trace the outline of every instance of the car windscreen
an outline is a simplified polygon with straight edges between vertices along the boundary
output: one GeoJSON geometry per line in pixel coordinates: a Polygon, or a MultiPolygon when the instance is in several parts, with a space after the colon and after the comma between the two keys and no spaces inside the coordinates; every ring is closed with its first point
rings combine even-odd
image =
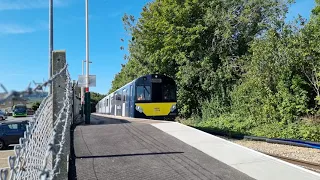
{"type": "Polygon", "coordinates": [[[25,112],[26,110],[26,108],[24,107],[15,107],[14,111],[17,112],[25,112]]]}

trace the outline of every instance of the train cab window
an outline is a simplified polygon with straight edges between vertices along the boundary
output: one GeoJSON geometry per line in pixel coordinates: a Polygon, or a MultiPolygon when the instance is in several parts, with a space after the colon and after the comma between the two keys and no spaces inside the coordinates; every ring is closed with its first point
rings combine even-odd
{"type": "Polygon", "coordinates": [[[176,101],[176,89],[175,85],[168,84],[164,84],[166,85],[163,85],[163,100],[166,101],[176,101]]]}
{"type": "Polygon", "coordinates": [[[137,86],[136,96],[138,101],[146,101],[151,100],[151,96],[150,91],[151,93],[150,88],[150,86],[137,86]]]}

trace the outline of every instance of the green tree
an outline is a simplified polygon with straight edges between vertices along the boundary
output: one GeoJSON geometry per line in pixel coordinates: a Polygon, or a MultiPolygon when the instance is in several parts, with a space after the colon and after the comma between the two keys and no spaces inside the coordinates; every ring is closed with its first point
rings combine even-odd
{"type": "Polygon", "coordinates": [[[149,73],[158,73],[165,74],[175,79],[178,85],[178,103],[180,115],[184,118],[193,117],[198,125],[222,130],[274,137],[286,137],[319,140],[320,136],[316,133],[320,128],[319,124],[311,123],[303,121],[304,117],[319,115],[320,95],[320,50],[318,45],[320,41],[320,0],[316,0],[317,5],[312,12],[311,20],[307,22],[300,16],[296,22],[286,23],[285,19],[288,11],[288,5],[294,1],[260,0],[155,0],[144,7],[139,20],[129,14],[123,17],[124,27],[129,35],[129,55],[125,55],[126,63],[122,65],[121,71],[114,78],[110,93],[137,77],[149,73]]]}
{"type": "Polygon", "coordinates": [[[299,51],[301,55],[301,59],[304,61],[301,64],[302,68],[303,67],[302,71],[307,78],[310,84],[310,85],[313,89],[313,93],[315,93],[315,97],[312,99],[316,100],[316,106],[320,105],[320,50],[319,46],[320,36],[320,1],[316,0],[316,4],[317,6],[313,9],[310,22],[306,25],[306,27],[302,29],[299,35],[299,51]]]}
{"type": "Polygon", "coordinates": [[[140,75],[148,73],[162,73],[177,79],[180,111],[184,116],[188,117],[192,114],[201,112],[201,102],[207,99],[215,98],[219,100],[219,104],[226,106],[230,104],[230,92],[233,86],[239,78],[239,73],[237,69],[237,60],[248,52],[249,45],[256,36],[260,35],[267,29],[279,21],[279,17],[283,18],[283,15],[286,10],[285,4],[281,4],[273,0],[256,0],[250,1],[240,0],[232,0],[228,1],[218,0],[186,0],[184,1],[172,0],[163,1],[157,0],[146,5],[141,13],[141,17],[138,21],[132,16],[126,14],[123,18],[126,29],[132,38],[129,42],[129,51],[128,62],[123,67],[120,73],[116,75],[111,92],[140,75]]]}
{"type": "Polygon", "coordinates": [[[91,108],[91,112],[95,112],[96,110],[96,108],[95,108],[98,102],[105,97],[105,95],[98,93],[94,92],[90,92],[91,108]]]}
{"type": "Polygon", "coordinates": [[[32,105],[32,110],[36,111],[39,107],[40,106],[40,102],[34,102],[32,105]]]}
{"type": "Polygon", "coordinates": [[[280,23],[274,26],[261,36],[255,39],[250,45],[248,54],[240,58],[241,72],[244,72],[234,88],[231,92],[231,101],[230,112],[221,114],[217,116],[212,114],[212,109],[214,109],[215,102],[206,103],[210,106],[203,106],[201,110],[207,113],[205,122],[201,125],[245,133],[250,133],[261,136],[291,138],[300,138],[319,141],[320,137],[316,132],[320,127],[317,121],[313,122],[303,121],[305,116],[318,114],[319,80],[319,50],[318,46],[319,38],[319,27],[316,14],[313,14],[312,18],[306,25],[302,19],[297,20],[298,24],[291,24],[280,23]]]}

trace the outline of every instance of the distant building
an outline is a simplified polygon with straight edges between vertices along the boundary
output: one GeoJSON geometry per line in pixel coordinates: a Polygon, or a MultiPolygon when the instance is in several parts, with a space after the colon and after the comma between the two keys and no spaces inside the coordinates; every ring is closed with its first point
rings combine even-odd
{"type": "MultiPolygon", "coordinates": [[[[17,97],[13,97],[8,99],[7,100],[7,101],[1,104],[0,103],[0,108],[3,112],[4,111],[6,110],[11,111],[13,106],[17,104],[22,104],[27,105],[27,100],[25,98],[17,97]]],[[[6,94],[2,93],[0,93],[0,99],[4,98],[6,94]]]]}
{"type": "MultiPolygon", "coordinates": [[[[27,108],[31,108],[33,103],[38,102],[40,102],[41,103],[44,98],[48,96],[48,92],[39,92],[29,95],[27,95],[23,97],[14,97],[1,104],[0,105],[0,109],[4,111],[6,110],[11,111],[12,107],[17,104],[22,104],[27,105],[27,108]]],[[[2,93],[0,93],[0,99],[1,99],[7,94],[2,93]]]]}
{"type": "Polygon", "coordinates": [[[36,102],[40,102],[41,103],[44,98],[48,96],[48,92],[39,92],[29,95],[25,95],[23,98],[27,100],[27,104],[28,108],[30,107],[31,109],[32,104],[36,102]]]}
{"type": "Polygon", "coordinates": [[[39,92],[29,95],[25,95],[23,98],[27,99],[28,103],[38,102],[42,102],[43,99],[48,96],[48,92],[39,92]]]}

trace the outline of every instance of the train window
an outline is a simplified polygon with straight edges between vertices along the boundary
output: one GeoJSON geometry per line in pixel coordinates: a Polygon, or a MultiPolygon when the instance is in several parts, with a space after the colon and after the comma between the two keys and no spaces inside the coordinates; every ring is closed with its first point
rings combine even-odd
{"type": "Polygon", "coordinates": [[[134,86],[130,85],[130,93],[129,97],[131,97],[131,101],[135,100],[134,99],[133,91],[133,87],[134,86]]]}
{"type": "Polygon", "coordinates": [[[176,89],[175,85],[168,84],[164,84],[163,87],[163,100],[166,101],[176,101],[176,89]]]}
{"type": "Polygon", "coordinates": [[[137,95],[137,100],[151,100],[151,96],[150,91],[151,93],[150,88],[150,86],[137,86],[136,97],[137,95]]]}
{"type": "Polygon", "coordinates": [[[121,102],[121,95],[120,94],[116,94],[116,100],[120,100],[121,102]]]}
{"type": "Polygon", "coordinates": [[[126,89],[124,89],[122,95],[123,93],[123,101],[126,101],[126,89]]]}

